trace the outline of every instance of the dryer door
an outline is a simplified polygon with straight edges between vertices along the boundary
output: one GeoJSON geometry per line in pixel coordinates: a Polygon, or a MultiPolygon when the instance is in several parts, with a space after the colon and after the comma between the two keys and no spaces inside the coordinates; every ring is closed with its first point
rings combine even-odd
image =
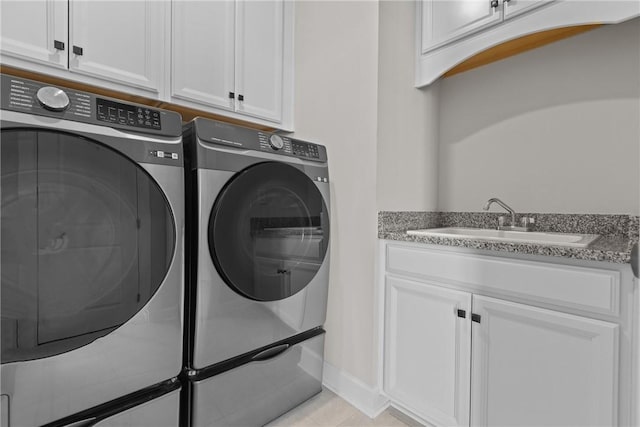
{"type": "Polygon", "coordinates": [[[250,299],[261,301],[274,301],[284,299],[302,290],[313,278],[322,265],[327,251],[329,238],[329,215],[324,199],[313,181],[298,169],[288,164],[276,162],[265,162],[251,166],[236,174],[222,190],[215,203],[209,221],[208,237],[210,253],[217,270],[228,286],[238,293],[250,299]]]}
{"type": "Polygon", "coordinates": [[[139,165],[118,152],[91,139],[53,130],[3,129],[1,136],[1,281],[2,303],[1,311],[2,363],[35,359],[61,354],[80,347],[108,334],[136,314],[152,297],[165,277],[174,253],[176,241],[174,221],[167,201],[159,186],[139,165]]]}

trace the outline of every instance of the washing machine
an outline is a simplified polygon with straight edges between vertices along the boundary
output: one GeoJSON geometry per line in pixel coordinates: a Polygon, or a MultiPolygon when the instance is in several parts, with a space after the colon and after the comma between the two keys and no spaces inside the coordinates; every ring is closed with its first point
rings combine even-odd
{"type": "Polygon", "coordinates": [[[108,425],[106,419],[123,412],[116,422],[122,425],[154,406],[151,398],[162,398],[164,408],[178,418],[178,377],[182,368],[184,285],[184,200],[182,126],[179,114],[7,75],[1,75],[0,148],[1,226],[1,386],[0,399],[3,427],[54,425],[108,425]]]}
{"type": "Polygon", "coordinates": [[[188,219],[188,330],[185,356],[191,419],[184,424],[195,426],[222,425],[261,425],[280,415],[321,390],[324,334],[329,276],[329,238],[330,232],[328,163],[326,148],[318,144],[198,117],[184,127],[188,219]]]}

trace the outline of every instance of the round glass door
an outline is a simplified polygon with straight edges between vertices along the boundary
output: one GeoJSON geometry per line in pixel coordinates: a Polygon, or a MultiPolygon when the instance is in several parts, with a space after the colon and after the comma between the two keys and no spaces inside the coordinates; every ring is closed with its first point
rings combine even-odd
{"type": "Polygon", "coordinates": [[[64,132],[24,130],[2,130],[0,175],[1,179],[1,277],[2,309],[1,313],[2,363],[46,357],[73,350],[109,333],[135,315],[156,292],[169,268],[175,246],[174,222],[167,200],[154,180],[133,161],[98,142],[64,132]]]}
{"type": "Polygon", "coordinates": [[[329,233],[329,214],[321,193],[312,180],[295,167],[283,163],[266,162],[254,165],[240,172],[223,188],[214,205],[209,221],[208,237],[211,257],[217,270],[228,286],[245,297],[260,301],[272,301],[284,299],[302,290],[315,276],[322,264],[328,247],[329,233]]]}

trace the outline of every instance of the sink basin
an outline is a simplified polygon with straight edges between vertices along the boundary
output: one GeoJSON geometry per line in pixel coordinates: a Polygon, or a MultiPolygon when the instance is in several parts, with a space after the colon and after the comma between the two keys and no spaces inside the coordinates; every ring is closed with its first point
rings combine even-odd
{"type": "Polygon", "coordinates": [[[407,234],[420,236],[473,239],[522,243],[530,243],[546,245],[552,245],[572,247],[586,247],[600,236],[596,234],[562,233],[544,232],[534,232],[512,231],[489,229],[465,228],[454,228],[439,228],[416,230],[408,230],[407,234]]]}

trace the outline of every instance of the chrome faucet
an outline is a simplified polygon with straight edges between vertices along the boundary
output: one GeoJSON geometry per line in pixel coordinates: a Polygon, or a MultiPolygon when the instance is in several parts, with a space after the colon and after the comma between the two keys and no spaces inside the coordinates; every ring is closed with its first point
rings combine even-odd
{"type": "Polygon", "coordinates": [[[504,218],[500,216],[499,221],[498,230],[525,231],[531,231],[532,225],[534,222],[533,218],[522,218],[522,226],[516,226],[516,212],[504,202],[497,198],[490,198],[486,203],[483,208],[483,210],[488,211],[490,207],[495,202],[511,214],[511,226],[503,226],[504,218]]]}

